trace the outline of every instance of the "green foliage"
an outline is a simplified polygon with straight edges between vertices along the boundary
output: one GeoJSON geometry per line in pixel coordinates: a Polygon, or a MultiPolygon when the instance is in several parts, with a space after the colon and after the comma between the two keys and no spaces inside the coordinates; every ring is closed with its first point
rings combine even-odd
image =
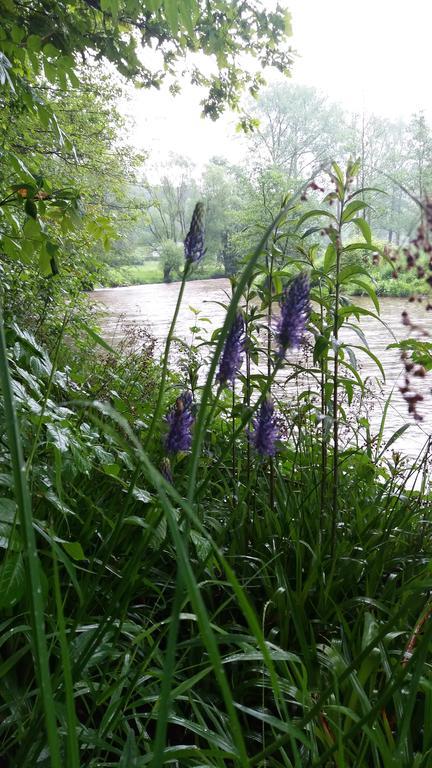
{"type": "MultiPolygon", "coordinates": [[[[270,167],[228,171],[229,184],[216,161],[204,172],[211,249],[235,275],[223,325],[207,338],[196,313],[192,341],[176,369],[171,352],[187,277],[200,272],[187,261],[161,363],[155,361],[155,342],[146,331],[126,328],[123,345],[114,351],[91,324],[81,288],[91,286],[101,250],[129,230],[132,217],[144,212],[151,237],[139,245],[160,246],[167,279],[176,269],[194,195],[189,165],[180,162],[180,181],[168,177],[138,200],[133,199],[135,158],[119,139],[123,125],[113,105],[118,94],[105,78],[89,82],[77,63],[80,56],[106,60],[139,84],[158,85],[185,52],[215,55],[218,70],[208,77],[192,67],[192,80],[208,88],[203,112],[215,117],[226,104],[237,107],[239,91],[247,86],[254,96],[262,76],[240,68],[244,52],[285,72],[291,58],[282,45],[290,26],[285,11],[264,12],[257,4],[121,0],[77,0],[19,3],[1,0],[0,61],[2,156],[0,215],[2,286],[0,321],[0,647],[0,726],[3,760],[19,768],[176,765],[180,768],[290,768],[336,764],[350,768],[427,766],[430,762],[430,643],[432,630],[428,572],[432,546],[429,530],[428,451],[409,463],[390,449],[406,428],[384,439],[384,420],[375,436],[360,406],[368,393],[357,362],[357,351],[370,356],[382,377],[385,373],[360,327],[360,316],[380,312],[366,256],[379,250],[371,234],[371,199],[362,186],[360,164],[350,162],[345,170],[336,164],[289,196],[305,169],[310,139],[270,167]],[[285,361],[274,353],[272,331],[276,306],[294,275],[308,270],[312,307],[305,350],[285,361]],[[270,391],[276,401],[281,439],[277,455],[266,462],[254,454],[246,433],[257,410],[270,391]],[[232,390],[216,384],[217,367],[238,308],[243,312],[247,334],[245,363],[232,390]],[[181,415],[187,389],[191,391],[192,449],[166,458],[166,408],[181,415]],[[138,44],[158,49],[162,75],[145,67],[138,55],[138,44]],[[349,295],[358,289],[370,297],[371,309],[359,308],[349,295]],[[281,379],[296,386],[297,397],[279,397],[281,379]],[[360,341],[348,344],[341,333],[348,325],[360,341]]],[[[420,119],[413,128],[417,164],[429,147],[426,127],[420,119]]],[[[430,368],[430,345],[411,339],[403,349],[430,368]]],[[[315,163],[327,155],[323,136],[312,148],[315,163]]]]}
{"type": "MultiPolygon", "coordinates": [[[[318,245],[309,230],[312,220],[330,222],[325,206],[303,216],[297,200],[286,201],[237,281],[224,325],[205,344],[201,318],[197,314],[189,371],[197,409],[193,451],[171,460],[172,484],[160,474],[165,426],[157,402],[168,406],[187,385],[180,370],[173,374],[167,344],[163,391],[153,357],[154,343],[147,335],[130,335],[118,351],[87,349],[99,338],[88,334],[85,355],[66,354],[71,367],[60,367],[64,329],[57,337],[52,358],[29,332],[7,324],[7,358],[12,387],[2,389],[0,420],[5,420],[6,397],[15,404],[29,484],[39,575],[45,627],[49,645],[50,711],[57,729],[61,765],[159,765],[174,758],[179,766],[272,766],[324,765],[336,759],[350,768],[427,764],[431,747],[429,740],[430,611],[427,571],[432,546],[425,521],[430,500],[424,482],[418,490],[407,490],[426,471],[427,453],[408,463],[389,451],[397,435],[384,441],[384,425],[373,439],[354,392],[365,387],[355,367],[355,347],[333,341],[345,322],[355,323],[361,311],[345,294],[353,283],[368,280],[364,267],[349,260],[353,245],[368,246],[369,232],[362,242],[345,237],[359,212],[352,204],[352,166],[346,173],[334,165],[329,188],[336,188],[342,205],[318,245]],[[250,452],[244,429],[282,364],[267,347],[270,374],[252,373],[248,360],[261,356],[269,311],[288,280],[308,266],[314,306],[305,353],[283,364],[283,377],[297,382],[299,397],[285,401],[276,395],[282,440],[272,469],[250,452]],[[242,301],[250,341],[235,393],[214,388],[214,374],[232,317],[242,301]],[[335,447],[329,437],[335,389],[338,393],[336,419],[350,431],[351,440],[335,447]],[[332,490],[336,457],[338,474],[337,533],[334,538],[332,490]],[[305,371],[317,382],[315,386],[301,384],[305,371]]],[[[13,474],[19,464],[4,442],[0,445],[1,618],[7,662],[0,667],[3,751],[11,766],[56,765],[54,749],[49,758],[42,716],[44,701],[31,661],[28,591],[23,589],[25,540],[22,521],[15,514],[13,474]]]]}
{"type": "Polygon", "coordinates": [[[188,53],[200,52],[215,57],[217,65],[211,74],[204,74],[198,62],[192,67],[191,80],[208,90],[203,106],[205,114],[215,119],[226,106],[237,107],[240,93],[246,87],[254,94],[262,82],[261,67],[274,65],[280,72],[288,72],[292,58],[285,42],[290,33],[289,14],[278,6],[275,11],[264,11],[259,4],[218,0],[210,6],[199,0],[178,3],[172,1],[145,3],[141,0],[70,0],[66,2],[33,0],[23,6],[11,0],[2,0],[0,40],[2,52],[0,82],[20,92],[25,104],[43,118],[54,123],[53,114],[45,105],[34,100],[28,85],[43,76],[49,84],[60,87],[64,92],[80,84],[75,62],[81,57],[90,57],[92,51],[96,59],[110,62],[123,76],[135,80],[137,85],[159,87],[165,77],[175,75],[172,87],[174,92],[181,86],[175,65],[188,53]],[[141,45],[145,50],[157,45],[159,57],[155,64],[143,63],[139,54],[141,45]],[[245,52],[256,60],[256,70],[244,71],[241,57],[245,52]]]}
{"type": "Polygon", "coordinates": [[[174,276],[178,276],[184,259],[184,249],[181,243],[177,243],[172,240],[164,240],[160,246],[159,253],[163,275],[164,282],[170,282],[174,276]]]}

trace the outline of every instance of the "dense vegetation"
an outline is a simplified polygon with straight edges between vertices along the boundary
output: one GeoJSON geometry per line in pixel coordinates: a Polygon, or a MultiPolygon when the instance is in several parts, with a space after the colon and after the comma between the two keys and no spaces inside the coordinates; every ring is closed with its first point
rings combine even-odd
{"type": "MultiPolygon", "coordinates": [[[[279,171],[268,171],[273,196],[267,219],[251,204],[242,238],[223,325],[208,335],[198,313],[192,343],[173,356],[177,321],[186,280],[200,274],[218,217],[206,221],[204,204],[189,201],[180,232],[162,239],[165,259],[182,273],[177,304],[161,360],[149,331],[139,328],[115,351],[98,335],[92,309],[82,290],[91,283],[104,248],[131,231],[136,210],[128,194],[140,162],[116,134],[115,88],[102,69],[77,64],[78,56],[108,58],[124,75],[145,78],[137,53],[137,33],[160,44],[167,66],[190,47],[217,54],[218,71],[210,81],[210,104],[232,103],[244,83],[235,57],[249,46],[262,62],[286,66],[278,54],[287,20],[279,10],[268,15],[253,3],[212,4],[104,0],[25,3],[2,0],[0,77],[2,106],[0,381],[0,680],[0,761],[11,767],[128,768],[169,764],[183,768],[261,768],[429,766],[432,760],[430,643],[431,637],[429,444],[411,461],[391,449],[407,427],[384,439],[386,404],[380,429],[375,435],[362,407],[372,395],[358,362],[359,353],[369,355],[381,377],[385,374],[360,325],[361,315],[380,313],[368,257],[398,274],[398,256],[374,241],[369,223],[374,214],[362,184],[362,162],[326,163],[302,184],[297,176],[286,186],[279,171]],[[370,309],[356,307],[354,291],[369,295],[370,309]],[[358,344],[344,342],[344,327],[355,331],[358,344]],[[90,95],[97,107],[95,116],[85,107],[90,95]]],[[[432,205],[420,195],[420,226],[403,255],[405,266],[426,292],[431,282],[432,205]]],[[[409,413],[420,420],[422,403],[411,381],[432,368],[431,343],[423,336],[400,345],[407,376],[403,390],[409,413]]]]}
{"type": "MultiPolygon", "coordinates": [[[[346,113],[339,105],[330,103],[314,89],[283,83],[264,89],[256,100],[249,105],[250,124],[254,128],[239,141],[239,161],[234,165],[216,156],[203,168],[197,168],[192,159],[179,156],[170,157],[166,165],[157,162],[158,183],[154,181],[155,171],[151,155],[137,171],[140,182],[130,187],[131,201],[143,209],[143,215],[124,228],[122,239],[114,243],[104,259],[111,267],[102,279],[111,285],[179,279],[181,263],[166,259],[166,250],[183,241],[195,200],[204,199],[207,207],[207,253],[201,269],[201,276],[233,275],[238,272],[242,259],[250,250],[250,244],[260,235],[260,227],[269,225],[276,214],[283,194],[289,194],[323,164],[329,163],[332,157],[359,157],[361,161],[358,184],[367,190],[364,195],[370,206],[365,215],[380,244],[403,248],[412,236],[417,223],[418,210],[410,195],[421,200],[430,186],[432,169],[432,132],[423,115],[414,115],[408,123],[396,122],[371,115],[346,113]]],[[[376,283],[379,294],[408,295],[421,287],[410,274],[394,282],[391,265],[374,265],[370,254],[365,260],[376,283]]]]}

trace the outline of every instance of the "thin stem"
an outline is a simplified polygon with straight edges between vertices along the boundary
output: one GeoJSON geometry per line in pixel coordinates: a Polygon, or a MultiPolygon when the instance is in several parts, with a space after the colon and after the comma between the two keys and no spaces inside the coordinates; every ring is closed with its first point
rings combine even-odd
{"type": "MultiPolygon", "coordinates": [[[[270,253],[268,277],[269,285],[268,305],[267,316],[267,377],[269,394],[271,395],[271,389],[272,359],[272,312],[273,290],[273,265],[274,261],[273,250],[271,247],[270,253]]],[[[274,461],[273,457],[269,457],[268,465],[269,467],[269,485],[270,495],[269,499],[270,503],[270,508],[273,513],[274,509],[274,461]]],[[[274,233],[273,242],[277,235],[277,228],[274,233]]]]}
{"type": "Polygon", "coordinates": [[[170,349],[174,333],[177,320],[181,305],[185,288],[186,281],[192,261],[186,260],[184,270],[176,305],[173,317],[167,337],[165,347],[163,359],[161,379],[158,393],[158,397],[153,416],[144,444],[144,449],[146,450],[152,438],[156,425],[159,420],[165,391],[165,387],[167,376],[170,349]]]}
{"type": "Polygon", "coordinates": [[[344,201],[344,196],[340,202],[340,207],[338,221],[338,232],[335,245],[336,255],[336,270],[335,301],[333,331],[334,340],[336,341],[334,354],[333,385],[333,472],[332,507],[332,524],[331,547],[332,559],[334,554],[336,543],[336,534],[338,513],[339,469],[339,437],[338,406],[339,388],[338,383],[339,361],[338,339],[339,329],[339,316],[340,284],[339,280],[340,272],[342,249],[341,237],[343,221],[344,201]]]}
{"type": "MultiPolygon", "coordinates": [[[[247,409],[249,412],[250,404],[251,382],[251,368],[250,347],[251,343],[250,334],[249,303],[249,288],[248,291],[246,306],[246,319],[245,324],[246,346],[245,350],[246,360],[246,395],[245,400],[247,409]]],[[[246,460],[247,460],[246,483],[248,487],[250,483],[251,453],[250,441],[248,439],[246,447],[247,455],[246,460]]]]}
{"type": "MultiPolygon", "coordinates": [[[[321,539],[323,525],[327,485],[327,465],[328,461],[327,440],[326,430],[327,428],[326,421],[327,409],[326,394],[327,372],[327,355],[323,355],[321,365],[321,412],[322,418],[321,441],[321,461],[320,518],[319,534],[321,539]]],[[[321,300],[320,304],[321,326],[322,330],[324,327],[324,315],[322,297],[322,286],[320,281],[320,292],[321,300]]]]}
{"type": "Polygon", "coordinates": [[[237,478],[236,463],[237,459],[236,454],[236,442],[234,437],[235,433],[235,384],[233,380],[232,387],[232,450],[232,469],[233,491],[233,508],[235,507],[237,500],[237,478]]]}

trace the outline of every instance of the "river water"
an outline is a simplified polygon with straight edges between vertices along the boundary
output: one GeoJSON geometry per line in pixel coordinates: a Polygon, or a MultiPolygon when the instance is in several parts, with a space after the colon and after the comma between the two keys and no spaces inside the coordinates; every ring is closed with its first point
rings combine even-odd
{"type": "MultiPolygon", "coordinates": [[[[397,350],[388,349],[388,345],[411,335],[408,328],[403,325],[401,316],[402,310],[407,310],[412,321],[420,327],[432,327],[432,313],[428,313],[421,303],[410,304],[407,299],[393,298],[382,298],[380,321],[370,317],[362,317],[361,324],[371,350],[379,359],[384,368],[386,376],[385,384],[375,363],[362,353],[358,353],[360,376],[370,384],[370,393],[365,406],[373,430],[378,431],[386,397],[392,392],[392,397],[385,424],[385,436],[387,440],[403,424],[410,424],[409,429],[394,443],[393,448],[411,456],[416,456],[432,433],[432,373],[423,378],[413,378],[413,387],[425,398],[417,407],[424,420],[416,423],[408,413],[406,404],[399,390],[405,379],[404,367],[397,350]]],[[[126,335],[128,327],[136,325],[148,327],[162,349],[176,304],[179,287],[178,283],[135,286],[94,291],[92,295],[104,310],[101,322],[102,332],[107,341],[114,345],[126,335]]],[[[227,302],[230,292],[230,282],[226,279],[191,281],[186,285],[185,293],[176,328],[176,336],[188,342],[192,334],[190,329],[196,322],[191,307],[201,312],[201,316],[209,318],[212,322],[204,325],[211,330],[221,325],[226,312],[219,302],[227,302]]],[[[352,301],[361,306],[375,311],[369,299],[355,297],[352,301]]],[[[356,334],[347,331],[342,339],[355,344],[361,343],[356,334]]],[[[287,389],[283,382],[283,377],[279,377],[279,388],[285,387],[285,396],[292,395],[292,385],[287,389]]],[[[354,404],[351,411],[358,410],[358,404],[354,404]]]]}

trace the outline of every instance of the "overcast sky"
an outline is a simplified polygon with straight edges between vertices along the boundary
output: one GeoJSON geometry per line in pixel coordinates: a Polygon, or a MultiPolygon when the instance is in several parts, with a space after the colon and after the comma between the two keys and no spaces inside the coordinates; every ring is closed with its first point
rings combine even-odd
{"type": "MultiPolygon", "coordinates": [[[[432,121],[432,102],[429,82],[430,62],[430,38],[432,27],[432,0],[361,0],[281,0],[291,10],[293,31],[291,44],[298,54],[292,73],[292,82],[314,86],[350,110],[372,112],[392,118],[406,117],[421,108],[432,121]]],[[[166,91],[134,91],[126,111],[134,117],[135,127],[131,139],[138,148],[151,151],[156,160],[171,151],[194,158],[199,166],[214,155],[224,155],[232,161],[239,157],[241,140],[235,132],[236,116],[228,115],[216,123],[200,118],[200,93],[191,87],[185,87],[182,94],[174,98],[166,91]]],[[[269,83],[277,77],[270,70],[265,74],[269,83]]]]}

